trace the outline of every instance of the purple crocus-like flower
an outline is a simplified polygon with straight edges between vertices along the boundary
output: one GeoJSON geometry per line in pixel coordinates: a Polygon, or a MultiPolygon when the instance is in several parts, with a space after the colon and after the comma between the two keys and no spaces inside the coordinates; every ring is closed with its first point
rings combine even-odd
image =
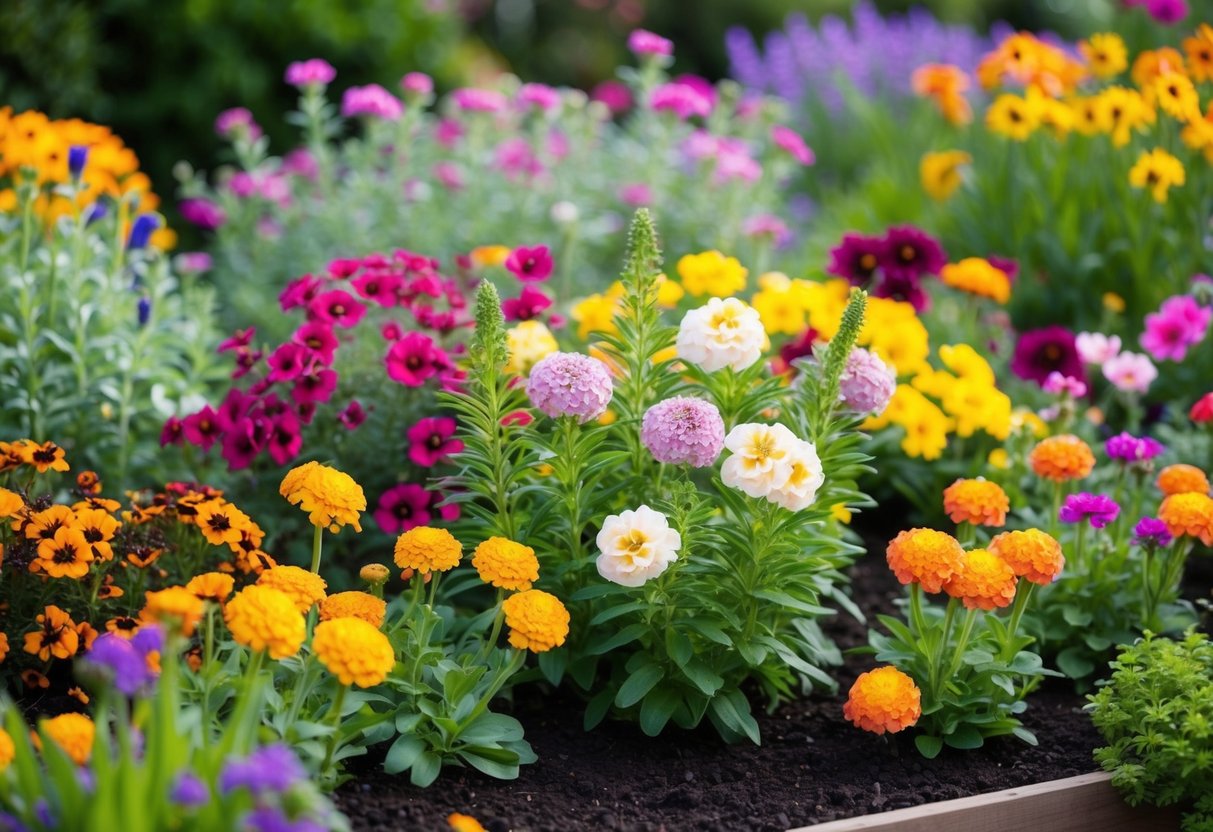
{"type": "Polygon", "coordinates": [[[68,161],[69,176],[74,180],[78,180],[82,174],[87,162],[89,151],[89,147],[82,145],[73,145],[69,146],[68,161]]]}
{"type": "Polygon", "coordinates": [[[132,224],[127,241],[127,251],[133,251],[140,250],[146,247],[153,232],[159,228],[161,223],[159,216],[151,213],[142,213],[137,216],[132,224]]]}
{"type": "Polygon", "coordinates": [[[613,383],[606,365],[601,361],[581,354],[556,352],[542,359],[532,368],[526,387],[526,393],[534,406],[550,417],[573,416],[582,424],[600,416],[606,411],[613,394],[613,383]]]}
{"type": "Polygon", "coordinates": [[[1059,519],[1066,523],[1079,523],[1088,520],[1093,528],[1102,529],[1117,518],[1120,512],[1120,506],[1111,498],[1105,495],[1086,492],[1080,492],[1067,497],[1059,511],[1059,519]]]}
{"type": "Polygon", "coordinates": [[[0,811],[0,832],[28,832],[29,827],[13,814],[6,812],[0,811]]]}
{"type": "Polygon", "coordinates": [[[1135,462],[1148,461],[1160,455],[1165,451],[1165,447],[1158,441],[1150,437],[1137,438],[1126,432],[1121,433],[1108,439],[1105,445],[1105,450],[1110,458],[1126,464],[1135,462]]]}
{"type": "Polygon", "coordinates": [[[896,372],[876,355],[866,349],[855,347],[850,354],[840,378],[840,392],[839,399],[843,406],[857,413],[870,413],[878,415],[885,410],[896,389],[896,372]]]}
{"type": "Polygon", "coordinates": [[[403,111],[400,101],[383,87],[377,84],[370,84],[359,87],[351,87],[343,94],[341,112],[344,117],[364,117],[377,118],[386,121],[398,121],[403,111]]]}
{"type": "Polygon", "coordinates": [[[1165,523],[1158,519],[1150,517],[1144,517],[1134,526],[1133,539],[1135,544],[1145,547],[1165,547],[1170,545],[1173,539],[1165,523]]]}
{"type": "Polygon", "coordinates": [[[1063,375],[1086,382],[1086,369],[1078,352],[1074,333],[1065,327],[1056,325],[1022,332],[1017,341],[1010,365],[1012,372],[1019,377],[1043,385],[1051,373],[1056,371],[1063,375]]]}
{"type": "Polygon", "coordinates": [[[220,774],[219,788],[222,793],[226,794],[243,787],[254,794],[271,792],[284,793],[307,777],[306,772],[290,748],[282,743],[261,747],[245,758],[229,761],[220,774]]]}
{"type": "Polygon", "coordinates": [[[317,87],[326,85],[332,82],[336,76],[336,71],[333,66],[323,59],[315,58],[303,61],[293,62],[288,65],[284,77],[286,83],[301,89],[311,87],[317,87]]]}
{"type": "Polygon", "coordinates": [[[641,440],[657,461],[669,464],[686,464],[696,468],[707,467],[715,461],[724,446],[725,426],[718,409],[707,401],[690,397],[673,397],[652,406],[645,413],[642,421],[641,440]]]}
{"type": "Polygon", "coordinates": [[[911,226],[895,226],[888,229],[884,238],[883,255],[880,262],[881,267],[887,276],[895,278],[900,277],[918,278],[925,274],[938,274],[947,262],[947,256],[939,242],[918,228],[911,226]]]}
{"type": "Polygon", "coordinates": [[[208,787],[200,778],[189,772],[182,772],[177,778],[170,793],[170,799],[175,803],[186,808],[203,805],[209,800],[210,794],[208,787]]]}

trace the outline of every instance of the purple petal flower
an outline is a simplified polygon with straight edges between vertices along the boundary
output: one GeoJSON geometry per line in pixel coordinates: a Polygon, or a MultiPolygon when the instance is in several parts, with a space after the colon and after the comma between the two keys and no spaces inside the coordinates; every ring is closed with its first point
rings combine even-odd
{"type": "Polygon", "coordinates": [[[1126,432],[1122,433],[1108,439],[1105,445],[1105,450],[1110,458],[1123,463],[1128,463],[1151,460],[1165,452],[1164,446],[1155,439],[1148,437],[1137,438],[1126,432]]]}
{"type": "Polygon", "coordinates": [[[1120,512],[1120,506],[1111,498],[1105,495],[1081,492],[1066,498],[1059,512],[1059,519],[1066,523],[1079,523],[1088,520],[1093,528],[1102,529],[1117,518],[1120,512]]]}
{"type": "Polygon", "coordinates": [[[1144,517],[1134,526],[1133,540],[1136,545],[1150,547],[1164,547],[1169,546],[1173,539],[1164,522],[1156,518],[1144,517]]]}
{"type": "Polygon", "coordinates": [[[565,415],[574,416],[583,424],[602,415],[609,405],[613,391],[613,383],[606,365],[598,360],[578,353],[558,353],[542,358],[532,369],[526,385],[526,392],[532,404],[545,414],[553,418],[565,415]]]}
{"type": "Polygon", "coordinates": [[[85,664],[97,670],[125,695],[132,696],[152,678],[144,655],[128,640],[112,633],[105,633],[98,637],[84,659],[85,664]]]}
{"type": "Polygon", "coordinates": [[[220,775],[219,782],[220,791],[225,794],[240,788],[245,788],[254,793],[271,792],[283,793],[306,778],[307,774],[290,748],[282,744],[274,744],[256,750],[246,758],[229,761],[220,775]]]}
{"type": "Polygon", "coordinates": [[[710,466],[717,458],[723,446],[725,435],[724,422],[717,408],[711,403],[691,397],[673,397],[652,406],[645,413],[642,421],[641,438],[645,446],[657,461],[670,464],[686,464],[698,468],[710,466]]]}
{"type": "Polygon", "coordinates": [[[177,779],[170,794],[170,799],[175,803],[184,807],[191,807],[203,805],[209,800],[210,794],[206,784],[197,776],[189,772],[182,772],[177,779]]]}

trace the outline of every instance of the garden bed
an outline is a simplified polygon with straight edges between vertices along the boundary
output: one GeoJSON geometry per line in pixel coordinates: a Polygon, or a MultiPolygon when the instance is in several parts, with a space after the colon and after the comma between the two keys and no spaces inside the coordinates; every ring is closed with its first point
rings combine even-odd
{"type": "MultiPolygon", "coordinates": [[[[513,782],[494,781],[475,772],[451,772],[437,787],[422,791],[367,764],[337,796],[356,830],[392,827],[440,829],[447,814],[457,811],[473,814],[491,831],[591,829],[654,830],[781,830],[1092,773],[1091,752],[1100,738],[1081,709],[1085,700],[1063,682],[1052,682],[1034,695],[1024,721],[1043,741],[1034,748],[1012,739],[999,739],[974,752],[946,750],[932,763],[921,759],[908,736],[882,738],[858,731],[842,719],[841,698],[819,697],[787,705],[772,715],[759,717],[764,745],[723,746],[710,730],[648,738],[632,725],[609,723],[589,734],[582,732],[580,702],[559,695],[519,702],[517,712],[540,759],[513,782]]],[[[889,611],[901,591],[883,561],[882,547],[871,545],[871,553],[855,565],[852,575],[856,602],[867,611],[889,611]]],[[[1191,598],[1208,597],[1213,571],[1209,563],[1193,563],[1184,594],[1191,598]]],[[[865,643],[865,627],[842,617],[830,626],[843,648],[865,643]]],[[[871,660],[852,656],[837,676],[844,691],[871,660]]]]}

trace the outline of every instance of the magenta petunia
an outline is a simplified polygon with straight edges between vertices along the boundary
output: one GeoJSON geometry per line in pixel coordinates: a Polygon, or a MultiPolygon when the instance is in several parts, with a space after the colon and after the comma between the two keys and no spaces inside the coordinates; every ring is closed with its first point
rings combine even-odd
{"type": "Polygon", "coordinates": [[[224,434],[221,451],[222,455],[227,462],[230,470],[239,470],[249,467],[268,440],[269,427],[264,420],[246,417],[239,420],[224,434]]]}
{"type": "Polygon", "coordinates": [[[246,347],[251,343],[256,331],[254,326],[244,330],[238,330],[230,337],[221,342],[215,351],[221,353],[246,347]]]}
{"type": "Polygon", "coordinates": [[[203,230],[216,230],[227,222],[226,212],[217,204],[207,199],[201,198],[189,198],[181,201],[178,207],[183,219],[187,222],[203,230]]]}
{"type": "Polygon", "coordinates": [[[160,436],[160,444],[162,448],[169,445],[182,445],[184,438],[183,422],[175,416],[166,420],[162,428],[160,436]]]}
{"type": "Polygon", "coordinates": [[[549,248],[545,245],[531,247],[521,246],[513,250],[505,262],[504,266],[520,280],[525,282],[546,280],[553,271],[554,263],[549,248]]]}
{"type": "Polygon", "coordinates": [[[421,486],[411,483],[405,483],[393,487],[381,495],[373,515],[380,528],[388,535],[395,535],[415,527],[428,524],[431,519],[431,493],[421,486]]]}
{"type": "Polygon", "coordinates": [[[1150,437],[1135,437],[1127,432],[1123,432],[1108,439],[1105,444],[1105,450],[1110,458],[1123,463],[1139,462],[1152,460],[1165,452],[1165,447],[1158,441],[1150,437]]]}
{"type": "Polygon", "coordinates": [[[463,450],[464,444],[461,440],[453,438],[457,428],[456,420],[449,417],[429,417],[420,420],[407,430],[407,436],[409,443],[408,456],[416,464],[423,467],[430,467],[448,462],[450,456],[463,450]]]}
{"type": "Polygon", "coordinates": [[[398,302],[399,298],[398,294],[403,282],[403,278],[394,272],[375,269],[364,273],[352,279],[351,283],[359,295],[365,299],[386,308],[394,307],[398,302]]]}
{"type": "Polygon", "coordinates": [[[507,321],[522,321],[535,319],[554,302],[540,290],[528,285],[523,287],[519,297],[506,299],[502,304],[502,311],[507,321]]]}
{"type": "Polygon", "coordinates": [[[281,309],[285,312],[300,307],[308,305],[320,291],[321,281],[310,273],[290,282],[280,294],[279,299],[281,309]]]}
{"type": "Polygon", "coordinates": [[[338,375],[336,371],[324,367],[317,362],[312,362],[304,373],[297,378],[291,392],[291,396],[296,403],[301,405],[305,403],[317,404],[327,402],[332,396],[335,391],[338,380],[338,375]]]}
{"type": "Polygon", "coordinates": [[[1187,295],[1178,295],[1164,300],[1158,312],[1145,315],[1145,329],[1140,339],[1141,346],[1156,360],[1183,361],[1191,347],[1201,342],[1207,334],[1213,315],[1213,308],[1200,305],[1195,299],[1187,295]]]}
{"type": "Polygon", "coordinates": [[[363,424],[367,417],[366,411],[358,400],[350,400],[350,403],[338,414],[337,419],[346,429],[351,431],[355,430],[363,424]]]}
{"type": "Polygon", "coordinates": [[[309,319],[347,328],[355,327],[366,312],[366,306],[345,291],[338,288],[317,295],[308,305],[307,310],[309,319]]]}
{"type": "Polygon", "coordinates": [[[1043,385],[1053,371],[1085,383],[1087,378],[1086,369],[1077,349],[1074,332],[1064,327],[1055,325],[1020,333],[1010,365],[1011,370],[1016,376],[1043,385]]]}
{"type": "Polygon", "coordinates": [[[392,380],[410,387],[419,387],[436,374],[445,362],[445,356],[429,336],[418,332],[409,332],[391,345],[385,357],[385,363],[388,375],[392,380]]]}
{"type": "Polygon", "coordinates": [[[1108,495],[1079,492],[1066,498],[1059,511],[1059,519],[1066,523],[1080,523],[1086,521],[1094,528],[1101,529],[1117,519],[1121,507],[1108,495]]]}
{"type": "Polygon", "coordinates": [[[311,353],[304,356],[303,363],[313,359],[327,366],[332,364],[339,342],[332,326],[328,323],[317,320],[305,323],[298,328],[292,335],[292,342],[303,346],[311,353]]]}
{"type": "Polygon", "coordinates": [[[185,441],[201,448],[205,451],[210,449],[222,432],[216,412],[210,405],[206,405],[200,410],[186,417],[182,424],[182,430],[185,441]]]}
{"type": "Polygon", "coordinates": [[[291,381],[299,377],[304,371],[312,357],[310,348],[300,343],[288,342],[277,347],[267,360],[270,370],[268,377],[269,381],[276,383],[282,381],[291,381]]]}
{"type": "Polygon", "coordinates": [[[297,457],[302,449],[303,441],[299,419],[292,410],[283,410],[272,422],[269,429],[266,447],[271,458],[279,465],[285,465],[297,457]]]}

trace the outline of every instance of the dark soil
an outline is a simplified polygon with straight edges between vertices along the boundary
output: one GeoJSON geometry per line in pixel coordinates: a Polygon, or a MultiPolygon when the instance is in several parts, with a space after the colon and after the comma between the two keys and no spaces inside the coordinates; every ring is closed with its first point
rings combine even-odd
{"type": "MultiPolygon", "coordinates": [[[[907,736],[879,737],[859,731],[842,719],[842,695],[792,703],[760,719],[763,746],[724,746],[710,729],[647,738],[632,724],[608,723],[588,734],[581,730],[581,703],[562,694],[544,696],[533,689],[515,709],[540,760],[511,782],[496,781],[471,770],[446,770],[436,786],[422,791],[382,772],[371,760],[336,797],[357,830],[408,829],[443,830],[447,814],[460,811],[476,817],[491,832],[568,832],[572,830],[707,830],[778,830],[1057,779],[1096,770],[1090,754],[1100,739],[1081,709],[1084,702],[1064,680],[1046,685],[1032,696],[1023,721],[1042,741],[1036,748],[1010,738],[997,738],[978,751],[960,752],[947,749],[934,761],[923,761],[907,736]]],[[[864,611],[890,611],[902,593],[886,566],[879,546],[852,569],[853,596],[864,611]]],[[[1190,599],[1208,598],[1213,581],[1213,557],[1191,563],[1183,592],[1190,599]]],[[[843,648],[866,644],[866,627],[842,615],[827,628],[843,648]]],[[[844,693],[859,673],[871,667],[870,657],[850,657],[836,675],[844,693]]]]}

